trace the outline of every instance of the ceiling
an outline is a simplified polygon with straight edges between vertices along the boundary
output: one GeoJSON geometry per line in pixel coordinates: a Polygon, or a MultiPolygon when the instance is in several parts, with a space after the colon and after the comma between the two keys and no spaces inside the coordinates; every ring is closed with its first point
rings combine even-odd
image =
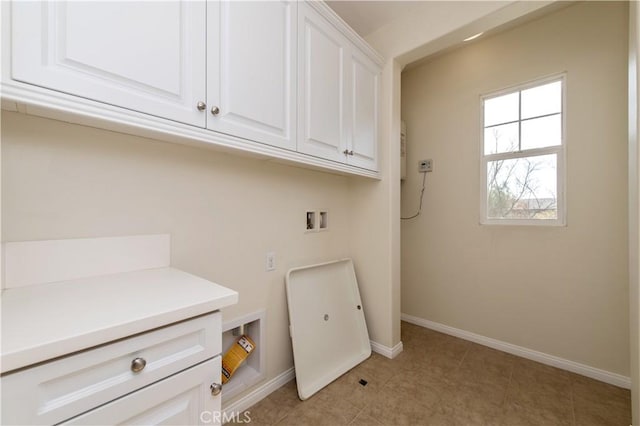
{"type": "Polygon", "coordinates": [[[360,36],[365,37],[392,21],[409,15],[422,8],[427,7],[429,2],[425,1],[404,1],[400,0],[396,1],[391,0],[383,1],[335,0],[326,2],[335,12],[357,32],[360,36]]]}
{"type": "MultiPolygon", "coordinates": [[[[443,16],[443,11],[450,14],[456,12],[445,1],[429,0],[324,0],[328,5],[350,26],[362,37],[366,38],[378,30],[394,21],[415,15],[426,16],[443,16]]],[[[497,33],[538,18],[549,13],[574,4],[575,0],[565,1],[540,1],[541,7],[535,7],[528,3],[537,3],[533,2],[510,1],[501,0],[502,5],[508,5],[517,12],[517,18],[504,20],[508,13],[494,14],[485,16],[482,20],[475,21],[423,46],[419,51],[412,52],[408,57],[403,57],[401,61],[403,66],[415,66],[436,54],[461,46],[465,38],[473,34],[484,32],[484,39],[487,35],[497,33]],[[531,10],[522,14],[522,7],[531,10]]],[[[466,0],[456,0],[461,3],[466,0]]],[[[501,9],[502,13],[507,9],[501,9]]],[[[474,4],[472,0],[468,3],[474,4]]]]}

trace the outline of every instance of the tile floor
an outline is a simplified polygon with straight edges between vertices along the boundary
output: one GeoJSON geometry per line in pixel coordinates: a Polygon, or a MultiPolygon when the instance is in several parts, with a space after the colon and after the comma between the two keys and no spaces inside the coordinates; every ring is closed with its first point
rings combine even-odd
{"type": "Polygon", "coordinates": [[[252,425],[372,425],[574,425],[579,426],[629,425],[631,421],[630,391],[590,379],[403,322],[402,329],[403,353],[393,360],[374,354],[369,359],[353,369],[304,402],[298,400],[295,382],[290,382],[248,410],[252,425]],[[364,387],[358,383],[361,378],[369,383],[364,387]]]}

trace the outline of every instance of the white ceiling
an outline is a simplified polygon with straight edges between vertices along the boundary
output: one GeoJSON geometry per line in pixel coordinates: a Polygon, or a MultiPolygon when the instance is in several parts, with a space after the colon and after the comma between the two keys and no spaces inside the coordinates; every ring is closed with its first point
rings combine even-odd
{"type": "Polygon", "coordinates": [[[428,6],[429,1],[404,1],[400,0],[396,1],[391,0],[383,1],[336,0],[325,2],[361,36],[365,37],[390,22],[413,13],[418,9],[428,6]]]}
{"type": "MultiPolygon", "coordinates": [[[[409,18],[413,15],[439,17],[455,14],[462,7],[472,6],[481,2],[472,0],[337,0],[324,0],[328,5],[349,25],[364,39],[383,27],[397,20],[409,18]]],[[[463,45],[462,39],[484,30],[485,36],[509,29],[515,26],[520,25],[575,3],[575,0],[567,1],[528,2],[501,0],[494,0],[504,6],[510,5],[519,18],[508,20],[509,12],[486,16],[481,23],[477,21],[459,29],[429,44],[405,57],[401,58],[403,66],[416,65],[421,61],[437,53],[441,53],[448,49],[463,45]],[[522,14],[523,7],[530,11],[522,14]]]]}

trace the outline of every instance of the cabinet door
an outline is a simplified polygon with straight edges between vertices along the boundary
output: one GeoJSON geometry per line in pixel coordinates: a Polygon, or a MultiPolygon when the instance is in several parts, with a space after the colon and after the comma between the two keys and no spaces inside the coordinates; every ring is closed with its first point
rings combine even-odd
{"type": "Polygon", "coordinates": [[[295,149],[296,52],[296,11],[297,5],[295,1],[208,1],[207,6],[207,97],[208,109],[207,128],[217,131],[289,149],[295,149]]]}
{"type": "Polygon", "coordinates": [[[354,48],[351,55],[350,65],[351,93],[351,112],[350,116],[351,128],[349,147],[348,163],[355,166],[377,171],[377,141],[379,82],[379,68],[371,61],[354,48]]]}
{"type": "Polygon", "coordinates": [[[299,33],[298,44],[300,61],[298,73],[299,89],[298,119],[299,123],[298,151],[327,159],[345,162],[346,138],[348,134],[347,75],[348,70],[346,66],[348,42],[341,33],[308,5],[301,3],[299,7],[299,33]]]}
{"type": "Polygon", "coordinates": [[[221,424],[222,417],[220,413],[221,405],[221,395],[213,396],[209,388],[212,383],[221,383],[221,356],[217,357],[135,392],[72,419],[64,423],[72,425],[97,425],[116,424],[139,425],[184,425],[221,424]]]}
{"type": "Polygon", "coordinates": [[[197,102],[205,99],[205,4],[201,2],[180,1],[125,2],[91,1],[53,1],[49,2],[12,2],[12,62],[11,77],[15,80],[181,122],[204,127],[206,113],[197,109],[197,102]]]}

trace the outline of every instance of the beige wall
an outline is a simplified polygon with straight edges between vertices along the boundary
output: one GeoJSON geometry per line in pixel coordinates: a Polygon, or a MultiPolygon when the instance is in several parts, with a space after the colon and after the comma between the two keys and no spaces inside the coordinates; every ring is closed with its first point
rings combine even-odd
{"type": "Polygon", "coordinates": [[[640,56],[640,9],[635,1],[630,4],[629,23],[629,275],[630,353],[632,391],[632,405],[633,425],[640,426],[640,256],[639,252],[640,244],[640,176],[639,170],[640,160],[640,152],[638,145],[638,129],[640,125],[640,88],[639,84],[640,76],[640,69],[637,64],[640,56]]]}
{"type": "MultiPolygon", "coordinates": [[[[502,7],[493,2],[473,2],[477,5],[461,13],[457,3],[439,2],[438,26],[416,25],[414,15],[405,23],[396,22],[373,35],[369,41],[387,56],[381,95],[380,146],[381,181],[342,177],[201,150],[10,113],[2,113],[2,241],[47,238],[61,238],[167,232],[173,236],[173,260],[175,265],[240,291],[240,304],[224,312],[226,320],[268,306],[268,378],[272,377],[292,366],[289,338],[286,334],[287,317],[283,283],[283,275],[289,267],[348,255],[354,258],[371,339],[390,348],[400,343],[400,240],[399,129],[400,65],[393,58],[502,7]],[[331,209],[331,232],[323,234],[302,235],[298,230],[301,211],[309,207],[327,207],[331,209]],[[275,273],[264,273],[264,255],[267,250],[276,250],[278,269],[275,273]],[[414,25],[415,32],[397,31],[397,26],[414,25]],[[391,45],[380,46],[376,41],[392,41],[391,45]]],[[[427,19],[433,15],[431,10],[425,10],[421,17],[427,19]]]]}
{"type": "Polygon", "coordinates": [[[400,164],[399,160],[400,144],[400,78],[402,67],[426,54],[446,48],[471,34],[498,26],[545,7],[549,2],[480,1],[466,2],[432,1],[416,9],[410,16],[395,20],[366,36],[366,40],[386,58],[386,64],[382,72],[380,136],[380,164],[382,180],[375,184],[361,180],[351,181],[351,213],[356,216],[350,229],[354,257],[362,264],[370,265],[370,269],[359,275],[362,297],[375,302],[375,314],[369,310],[368,323],[389,324],[372,337],[377,341],[391,347],[400,347],[400,275],[400,164]]]}
{"type": "Polygon", "coordinates": [[[627,7],[625,3],[586,3],[576,4],[552,14],[446,54],[402,74],[402,115],[408,126],[408,181],[402,185],[402,214],[412,213],[417,206],[421,175],[414,171],[419,158],[433,158],[435,171],[428,176],[422,217],[402,223],[402,311],[409,314],[623,375],[629,376],[629,349],[627,239],[627,122],[626,118],[627,28],[627,7]],[[479,226],[479,164],[480,94],[485,93],[562,71],[567,71],[568,226],[556,228],[479,226]]]}
{"type": "Polygon", "coordinates": [[[267,377],[272,378],[293,365],[288,329],[284,277],[290,267],[349,256],[348,225],[349,215],[348,178],[176,145],[9,112],[2,113],[2,241],[9,241],[162,233],[170,233],[172,238],[172,265],[239,291],[240,303],[223,311],[225,321],[262,308],[267,308],[267,377]],[[330,213],[330,232],[304,234],[304,212],[305,208],[328,208],[330,213]],[[276,251],[277,272],[264,272],[266,251],[276,251]]]}
{"type": "Polygon", "coordinates": [[[360,269],[356,265],[363,302],[370,307],[366,317],[372,340],[380,343],[391,349],[400,344],[400,242],[399,219],[400,194],[397,187],[399,180],[399,129],[396,125],[392,111],[399,108],[399,91],[393,91],[392,87],[399,84],[399,70],[395,62],[391,61],[385,65],[382,75],[379,129],[380,138],[379,159],[381,174],[381,181],[368,181],[352,178],[350,182],[350,210],[352,217],[350,221],[350,240],[353,256],[360,269]],[[371,324],[377,332],[371,333],[371,324]],[[385,137],[390,131],[393,137],[385,137]]]}
{"type": "MultiPolygon", "coordinates": [[[[479,23],[490,26],[525,14],[529,10],[506,10],[524,2],[477,1],[473,7],[459,9],[459,2],[437,2],[438,18],[430,25],[424,25],[425,20],[435,17],[433,10],[388,25],[366,39],[387,58],[381,98],[385,112],[380,125],[382,181],[342,177],[168,144],[9,113],[2,113],[3,240],[12,240],[158,232],[171,232],[173,236],[173,259],[175,265],[239,290],[241,294],[240,304],[224,313],[227,319],[268,305],[268,376],[273,377],[292,365],[288,338],[284,329],[286,322],[286,306],[282,281],[285,272],[291,266],[348,255],[354,257],[372,339],[390,347],[399,342],[400,237],[399,226],[399,120],[400,68],[406,61],[393,59],[438,49],[444,36],[474,30],[479,23]],[[309,207],[330,207],[332,232],[302,236],[297,230],[300,210],[309,207]],[[264,273],[264,255],[267,250],[277,250],[278,270],[274,273],[264,273]],[[30,189],[21,194],[19,188],[30,189]]],[[[543,2],[526,2],[530,8],[542,7],[543,2]]]]}

